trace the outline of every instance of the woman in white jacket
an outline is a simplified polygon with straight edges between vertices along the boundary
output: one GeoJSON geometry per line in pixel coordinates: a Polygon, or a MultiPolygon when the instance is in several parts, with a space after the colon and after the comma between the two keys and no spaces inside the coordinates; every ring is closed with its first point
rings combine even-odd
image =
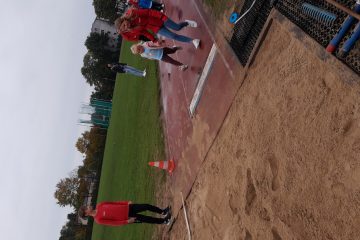
{"type": "Polygon", "coordinates": [[[131,50],[133,54],[138,54],[145,58],[157,60],[161,61],[166,62],[179,67],[179,69],[183,71],[187,69],[188,67],[187,65],[180,62],[170,57],[169,54],[174,54],[177,50],[181,50],[182,48],[177,46],[169,47],[163,42],[154,43],[152,42],[144,42],[146,43],[141,43],[135,44],[131,46],[131,50]]]}

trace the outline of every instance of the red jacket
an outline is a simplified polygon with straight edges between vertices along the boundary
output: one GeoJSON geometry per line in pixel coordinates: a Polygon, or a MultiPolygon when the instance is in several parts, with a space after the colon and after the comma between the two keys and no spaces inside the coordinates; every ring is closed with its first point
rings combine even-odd
{"type": "Polygon", "coordinates": [[[97,211],[95,216],[94,217],[95,222],[102,225],[117,226],[121,225],[128,224],[129,214],[129,202],[127,201],[120,201],[118,202],[103,202],[97,205],[96,209],[97,211]]]}
{"type": "Polygon", "coordinates": [[[121,33],[122,37],[126,40],[131,41],[138,41],[141,35],[145,36],[147,38],[152,41],[156,40],[155,39],[154,35],[159,31],[162,26],[163,28],[164,22],[169,18],[159,11],[154,10],[150,9],[137,9],[131,8],[125,12],[125,16],[130,16],[130,24],[132,29],[126,32],[121,33]],[[154,34],[149,32],[150,29],[154,34]]]}

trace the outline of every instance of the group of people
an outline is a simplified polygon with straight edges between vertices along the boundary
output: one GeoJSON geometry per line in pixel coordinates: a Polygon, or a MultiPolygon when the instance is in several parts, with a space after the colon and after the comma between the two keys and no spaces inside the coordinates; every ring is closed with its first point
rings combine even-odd
{"type": "MultiPolygon", "coordinates": [[[[197,28],[197,23],[192,20],[186,20],[183,22],[177,23],[175,22],[163,13],[164,8],[164,4],[149,0],[128,0],[129,7],[122,16],[115,20],[115,26],[118,32],[125,40],[138,43],[131,46],[132,53],[148,59],[152,59],[165,62],[179,67],[180,70],[186,70],[189,65],[179,62],[170,56],[183,48],[176,46],[169,46],[165,41],[158,38],[158,35],[170,39],[180,42],[192,43],[197,50],[200,44],[200,39],[195,39],[175,33],[170,30],[179,31],[185,27],[197,28]]],[[[122,70],[116,72],[124,72],[139,76],[145,76],[147,71],[141,71],[135,72],[132,70],[124,68],[124,63],[120,67],[108,66],[113,70],[122,70]]]]}
{"type": "MultiPolygon", "coordinates": [[[[178,46],[168,46],[165,41],[158,38],[157,34],[176,41],[191,43],[198,49],[201,40],[177,34],[170,30],[179,31],[185,27],[197,27],[197,22],[190,20],[186,20],[180,23],[176,23],[163,13],[164,9],[164,4],[149,0],[128,0],[128,4],[131,5],[124,15],[115,20],[115,25],[118,33],[122,35],[123,39],[136,42],[142,41],[131,46],[131,50],[133,54],[138,54],[144,58],[153,59],[166,62],[177,66],[182,70],[186,70],[188,66],[176,60],[169,56],[182,48],[178,46]]],[[[116,226],[134,223],[170,224],[171,220],[171,207],[163,209],[149,204],[134,204],[130,201],[120,201],[116,202],[100,202],[94,210],[91,206],[84,206],[80,208],[78,212],[80,217],[84,217],[89,216],[93,217],[96,223],[104,225],[116,226]],[[163,216],[159,218],[140,214],[145,211],[149,211],[163,216]]],[[[146,70],[142,71],[123,63],[108,64],[108,66],[113,72],[126,73],[141,77],[146,77],[146,70]]]]}

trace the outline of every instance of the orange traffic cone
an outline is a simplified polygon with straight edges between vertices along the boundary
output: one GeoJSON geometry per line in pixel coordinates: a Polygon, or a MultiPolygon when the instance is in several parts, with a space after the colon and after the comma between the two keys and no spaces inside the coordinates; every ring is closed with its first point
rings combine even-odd
{"type": "Polygon", "coordinates": [[[171,174],[174,170],[175,168],[175,164],[173,160],[171,158],[169,161],[165,161],[149,162],[149,164],[150,166],[157,167],[164,170],[169,171],[167,172],[171,174]]]}

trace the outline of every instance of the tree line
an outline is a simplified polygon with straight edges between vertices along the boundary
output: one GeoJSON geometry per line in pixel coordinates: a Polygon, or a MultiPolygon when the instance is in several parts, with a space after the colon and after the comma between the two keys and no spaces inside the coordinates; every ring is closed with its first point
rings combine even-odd
{"type": "MultiPolygon", "coordinates": [[[[103,128],[94,126],[80,135],[75,145],[76,149],[83,155],[83,160],[81,165],[71,171],[68,176],[60,180],[56,185],[54,196],[58,205],[62,207],[68,206],[72,208],[73,212],[67,215],[67,219],[60,232],[60,236],[59,240],[76,240],[91,239],[92,223],[92,218],[86,226],[79,222],[77,211],[81,205],[83,205],[86,199],[91,199],[90,204],[95,205],[96,201],[103,157],[104,153],[107,130],[103,128]]],[[[118,51],[110,51],[107,44],[110,36],[106,33],[90,33],[86,39],[85,44],[88,51],[84,56],[81,72],[88,84],[94,88],[89,99],[97,98],[95,99],[112,100],[116,74],[107,67],[108,63],[118,62],[121,42],[119,40],[118,51]]],[[[116,9],[116,1],[102,0],[93,0],[93,5],[95,10],[96,16],[103,19],[108,19],[111,23],[118,17],[116,9]]]]}
{"type": "Polygon", "coordinates": [[[54,196],[59,206],[63,207],[67,206],[72,207],[73,212],[68,215],[67,221],[60,231],[60,236],[59,240],[76,240],[91,239],[92,220],[86,225],[81,224],[77,216],[77,211],[84,203],[85,199],[91,199],[90,204],[95,205],[97,197],[98,187],[106,139],[106,129],[94,127],[89,130],[84,132],[75,144],[76,148],[84,157],[81,165],[70,172],[68,176],[60,180],[56,185],[54,196]]]}
{"type": "Polygon", "coordinates": [[[91,95],[91,98],[94,98],[106,100],[111,100],[112,98],[116,75],[116,73],[112,72],[107,66],[108,63],[117,62],[118,60],[120,51],[111,51],[107,49],[107,43],[109,38],[108,34],[90,33],[85,42],[85,46],[87,47],[88,51],[85,55],[83,59],[83,66],[80,71],[86,80],[86,82],[91,86],[95,88],[91,95]]]}

